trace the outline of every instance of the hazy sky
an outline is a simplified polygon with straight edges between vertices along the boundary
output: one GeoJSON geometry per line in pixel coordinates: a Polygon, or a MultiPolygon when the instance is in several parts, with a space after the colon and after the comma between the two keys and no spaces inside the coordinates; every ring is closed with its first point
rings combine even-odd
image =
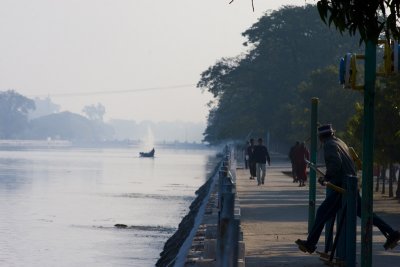
{"type": "Polygon", "coordinates": [[[12,89],[30,97],[49,95],[54,102],[61,105],[62,109],[80,113],[84,105],[102,103],[106,108],[106,118],[112,118],[161,121],[161,120],[206,121],[207,109],[206,104],[212,97],[206,93],[202,94],[195,86],[202,72],[222,57],[236,56],[245,50],[241,33],[251,26],[266,10],[275,9],[283,5],[303,5],[305,0],[254,0],[255,12],[251,9],[251,0],[235,0],[231,5],[229,0],[0,0],[0,91],[12,89]]]}

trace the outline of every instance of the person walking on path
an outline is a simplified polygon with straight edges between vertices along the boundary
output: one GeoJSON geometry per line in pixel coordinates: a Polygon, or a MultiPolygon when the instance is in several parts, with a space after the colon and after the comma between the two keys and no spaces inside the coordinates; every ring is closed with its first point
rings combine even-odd
{"type": "Polygon", "coordinates": [[[254,147],[254,152],[253,156],[256,163],[256,173],[258,185],[264,184],[265,180],[266,172],[266,163],[267,161],[269,166],[270,164],[270,158],[267,147],[263,145],[263,139],[259,137],[258,141],[258,145],[254,147]]]}
{"type": "Polygon", "coordinates": [[[299,182],[298,181],[296,174],[295,156],[296,151],[299,145],[299,143],[300,142],[296,141],[295,145],[293,145],[290,149],[288,156],[291,162],[292,170],[293,183],[299,182]]]}
{"type": "MultiPolygon", "coordinates": [[[[344,184],[344,179],[350,175],[356,175],[355,166],[347,145],[341,140],[335,136],[331,125],[329,124],[318,127],[319,138],[323,145],[325,163],[326,165],[326,173],[324,177],[319,179],[319,182],[329,181],[331,183],[340,187],[344,184]]],[[[310,254],[314,252],[320,236],[326,222],[335,217],[341,206],[341,194],[333,190],[328,190],[325,200],[321,204],[317,211],[315,222],[306,240],[301,240],[299,239],[295,242],[301,251],[310,253],[310,254]]],[[[379,228],[379,229],[387,239],[384,245],[384,249],[394,248],[400,239],[400,232],[394,230],[380,218],[375,214],[373,214],[373,224],[379,228]]],[[[357,214],[360,218],[361,212],[361,199],[358,192],[357,207],[357,214]]]]}
{"type": "Polygon", "coordinates": [[[254,159],[254,150],[255,146],[254,143],[254,139],[252,138],[251,137],[249,146],[247,148],[248,161],[250,174],[250,178],[248,179],[255,179],[256,175],[256,163],[254,159]]]}
{"type": "Polygon", "coordinates": [[[304,142],[302,142],[297,148],[295,151],[295,155],[294,156],[295,160],[296,172],[296,176],[299,182],[299,187],[305,186],[305,181],[307,181],[307,175],[306,171],[307,165],[305,159],[309,160],[310,158],[310,154],[304,142]]]}

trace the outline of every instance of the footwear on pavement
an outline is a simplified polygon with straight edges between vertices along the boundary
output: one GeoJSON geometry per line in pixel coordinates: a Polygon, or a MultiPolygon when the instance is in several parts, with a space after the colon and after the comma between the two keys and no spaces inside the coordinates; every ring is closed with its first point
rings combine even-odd
{"type": "Polygon", "coordinates": [[[395,231],[388,235],[388,236],[386,241],[384,245],[385,250],[391,249],[395,248],[400,240],[400,233],[399,231],[395,231]]]}
{"type": "Polygon", "coordinates": [[[312,254],[316,249],[316,246],[313,247],[308,244],[307,241],[301,240],[299,239],[294,242],[298,245],[298,246],[300,250],[306,253],[312,254]]]}

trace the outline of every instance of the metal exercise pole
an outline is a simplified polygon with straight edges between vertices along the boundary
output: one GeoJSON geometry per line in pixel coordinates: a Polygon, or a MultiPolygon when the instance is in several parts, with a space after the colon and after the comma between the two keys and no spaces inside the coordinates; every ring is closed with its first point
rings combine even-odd
{"type": "Polygon", "coordinates": [[[363,151],[362,193],[361,210],[361,238],[361,267],[372,267],[372,239],[373,217],[373,157],[374,107],[375,82],[376,76],[376,43],[373,41],[367,41],[365,51],[365,68],[364,103],[363,149],[363,151]]]}
{"type": "Polygon", "coordinates": [[[343,185],[346,189],[346,194],[342,194],[341,201],[341,207],[338,212],[336,222],[337,220],[337,234],[336,232],[337,240],[337,244],[336,251],[337,261],[344,263],[346,262],[347,251],[346,248],[346,230],[347,220],[346,216],[347,208],[346,199],[347,191],[346,184],[344,181],[343,185]]]}
{"type": "Polygon", "coordinates": [[[346,193],[345,195],[347,208],[346,211],[346,267],[356,267],[356,237],[357,215],[357,176],[349,176],[346,180],[346,193]]]}
{"type": "MultiPolygon", "coordinates": [[[[317,130],[318,110],[318,106],[319,98],[312,98],[311,101],[311,135],[310,160],[312,164],[316,165],[317,153],[317,130]]],[[[310,233],[315,221],[315,213],[316,191],[316,171],[312,168],[310,169],[309,186],[309,198],[308,229],[308,233],[310,233]]]]}

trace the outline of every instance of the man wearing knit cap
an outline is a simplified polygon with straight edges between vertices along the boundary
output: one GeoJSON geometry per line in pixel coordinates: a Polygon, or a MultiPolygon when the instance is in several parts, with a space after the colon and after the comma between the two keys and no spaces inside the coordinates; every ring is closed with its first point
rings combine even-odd
{"type": "MultiPolygon", "coordinates": [[[[318,128],[319,139],[323,145],[326,168],[326,173],[324,177],[319,179],[319,182],[323,183],[324,181],[329,182],[337,186],[342,187],[347,176],[355,176],[356,174],[354,163],[347,146],[343,141],[336,137],[331,125],[327,124],[318,128]]],[[[304,252],[313,253],[316,249],[319,238],[326,222],[335,217],[341,206],[341,194],[333,190],[328,190],[325,200],[321,204],[317,211],[315,222],[306,240],[302,240],[298,239],[295,243],[298,245],[300,250],[304,252]]],[[[381,232],[387,239],[384,245],[385,249],[391,249],[395,247],[400,239],[400,233],[394,230],[380,218],[375,214],[373,214],[373,224],[378,227],[381,232]]],[[[357,214],[360,218],[361,212],[361,199],[358,193],[357,206],[357,214]]]]}

